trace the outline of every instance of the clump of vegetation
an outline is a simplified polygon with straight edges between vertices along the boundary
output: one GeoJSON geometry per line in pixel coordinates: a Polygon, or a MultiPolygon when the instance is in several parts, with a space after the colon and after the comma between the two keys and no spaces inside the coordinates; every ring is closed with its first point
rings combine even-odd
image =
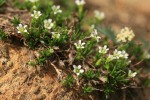
{"type": "Polygon", "coordinates": [[[1,40],[5,41],[7,37],[7,35],[1,28],[0,31],[0,40],[1,40]]]}
{"type": "Polygon", "coordinates": [[[4,7],[6,3],[6,0],[0,0],[0,6],[1,10],[0,8],[0,13],[4,13],[5,10],[4,7]]]}
{"type": "Polygon", "coordinates": [[[6,3],[6,0],[0,0],[0,7],[6,3]]]}
{"type": "Polygon", "coordinates": [[[66,77],[67,78],[63,80],[62,83],[65,87],[66,86],[72,87],[75,81],[76,80],[72,77],[74,76],[69,75],[66,77]]]}
{"type": "MultiPolygon", "coordinates": [[[[133,31],[127,27],[124,28],[116,35],[110,30],[106,28],[100,28],[102,21],[105,17],[104,12],[94,11],[94,20],[90,20],[85,19],[86,11],[83,6],[87,3],[83,0],[75,0],[74,9],[63,8],[63,5],[67,5],[66,3],[62,4],[62,7],[58,5],[55,5],[55,2],[47,0],[26,0],[25,3],[21,3],[17,0],[15,0],[15,5],[22,9],[27,9],[32,12],[31,17],[32,17],[30,23],[27,25],[21,23],[20,19],[15,17],[11,22],[12,22],[17,31],[16,34],[21,36],[23,38],[24,42],[28,47],[33,49],[38,48],[43,48],[39,53],[38,57],[36,58],[35,62],[32,61],[27,63],[33,66],[38,66],[36,65],[45,66],[53,62],[53,66],[60,66],[59,62],[61,62],[61,65],[64,66],[63,70],[67,70],[66,77],[62,81],[63,85],[71,87],[80,92],[87,94],[96,91],[103,91],[108,99],[111,93],[116,91],[117,89],[126,88],[134,85],[134,79],[140,70],[133,68],[132,65],[144,59],[144,53],[141,47],[136,44],[132,40],[135,36],[133,31]],[[87,30],[83,26],[89,22],[87,30]],[[112,40],[108,39],[108,33],[112,40]],[[99,32],[106,34],[106,36],[101,34],[99,32]]],[[[3,40],[7,37],[2,30],[0,33],[3,40]]]]}

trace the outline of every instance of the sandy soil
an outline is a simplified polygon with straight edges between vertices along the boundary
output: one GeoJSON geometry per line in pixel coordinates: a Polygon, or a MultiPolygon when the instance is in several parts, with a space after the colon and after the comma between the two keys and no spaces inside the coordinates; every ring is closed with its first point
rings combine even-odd
{"type": "Polygon", "coordinates": [[[55,94],[57,94],[58,90],[60,94],[61,89],[61,85],[58,81],[58,79],[56,79],[55,74],[50,71],[44,72],[43,71],[39,69],[40,71],[37,70],[31,66],[28,66],[26,63],[30,60],[34,59],[34,51],[32,51],[24,47],[19,47],[19,48],[14,45],[14,46],[7,44],[5,44],[1,42],[0,44],[1,56],[0,61],[1,59],[0,70],[0,96],[1,100],[44,100],[42,99],[51,100],[53,97],[54,99],[55,94]]]}

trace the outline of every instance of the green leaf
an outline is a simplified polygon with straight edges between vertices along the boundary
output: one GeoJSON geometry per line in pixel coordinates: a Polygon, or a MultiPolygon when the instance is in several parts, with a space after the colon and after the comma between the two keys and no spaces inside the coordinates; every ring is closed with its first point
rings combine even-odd
{"type": "Polygon", "coordinates": [[[0,7],[7,2],[6,1],[6,0],[0,0],[0,7]]]}
{"type": "Polygon", "coordinates": [[[0,31],[0,40],[1,40],[5,41],[7,37],[7,35],[1,28],[0,31]]]}

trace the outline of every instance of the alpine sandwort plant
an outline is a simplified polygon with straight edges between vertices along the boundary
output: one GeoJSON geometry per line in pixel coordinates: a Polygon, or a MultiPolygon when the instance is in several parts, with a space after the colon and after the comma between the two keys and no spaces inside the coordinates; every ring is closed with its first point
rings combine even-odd
{"type": "MultiPolygon", "coordinates": [[[[84,16],[86,13],[84,6],[87,3],[83,0],[75,0],[73,5],[77,8],[73,12],[68,8],[58,5],[53,5],[56,3],[53,1],[46,0],[43,3],[42,0],[26,0],[23,7],[24,9],[28,9],[31,13],[31,18],[28,24],[21,23],[20,18],[15,18],[11,21],[16,29],[16,35],[21,35],[21,39],[23,39],[25,45],[32,49],[39,50],[38,56],[36,57],[35,62],[31,61],[27,64],[34,66],[47,66],[56,68],[56,73],[60,75],[57,71],[57,68],[60,70],[64,70],[65,75],[62,75],[62,83],[64,86],[68,86],[72,88],[80,93],[89,93],[93,92],[98,91],[105,93],[107,99],[113,91],[114,92],[119,89],[130,87],[135,80],[134,79],[138,75],[138,71],[132,67],[132,59],[135,63],[143,59],[143,53],[142,48],[137,45],[132,41],[135,35],[133,31],[127,27],[121,29],[120,33],[115,36],[115,40],[111,41],[108,37],[99,33],[103,33],[108,34],[112,32],[106,28],[106,29],[99,28],[103,19],[105,18],[105,14],[96,10],[94,12],[93,20],[89,19],[88,29],[84,29],[83,26],[88,23],[84,16]],[[62,64],[62,69],[59,68],[62,64]],[[139,59],[136,57],[139,56],[139,59]]],[[[3,40],[6,37],[3,31],[0,29],[0,34],[3,40]]],[[[18,3],[17,0],[15,5],[19,5],[19,1],[18,3]]]]}
{"type": "Polygon", "coordinates": [[[16,27],[18,31],[18,33],[24,34],[22,33],[28,33],[27,29],[27,25],[24,25],[20,24],[16,27]]]}
{"type": "Polygon", "coordinates": [[[121,30],[119,34],[117,34],[117,39],[116,37],[117,41],[118,42],[126,42],[131,41],[134,37],[135,35],[132,30],[131,30],[127,27],[126,27],[122,29],[121,30]]]}
{"type": "Polygon", "coordinates": [[[3,31],[5,30],[0,29],[0,40],[1,40],[5,41],[7,38],[7,34],[3,31]]]}
{"type": "Polygon", "coordinates": [[[74,76],[68,75],[62,82],[63,85],[71,87],[74,85],[75,81],[76,80],[72,77],[74,76]]]}
{"type": "Polygon", "coordinates": [[[85,5],[86,2],[83,0],[75,0],[75,2],[78,6],[82,6],[85,5]]]}
{"type": "Polygon", "coordinates": [[[97,30],[95,28],[94,31],[91,33],[91,37],[97,41],[98,42],[99,42],[101,38],[98,34],[97,30]]]}
{"type": "Polygon", "coordinates": [[[31,14],[32,17],[36,19],[37,19],[42,15],[40,11],[38,11],[34,10],[33,13],[34,14],[31,14]]]}
{"type": "Polygon", "coordinates": [[[104,12],[100,12],[97,10],[94,11],[94,16],[97,20],[102,21],[105,17],[105,13],[104,12]]]}
{"type": "Polygon", "coordinates": [[[52,19],[45,19],[44,22],[44,28],[49,30],[54,26],[54,22],[53,24],[52,19]]]}
{"type": "Polygon", "coordinates": [[[39,57],[35,60],[37,60],[37,64],[38,64],[42,66],[44,66],[44,65],[48,59],[54,52],[55,51],[51,48],[48,48],[48,49],[43,50],[39,52],[39,57]]]}
{"type": "Polygon", "coordinates": [[[19,17],[14,17],[11,21],[12,24],[17,27],[21,22],[19,17]]]}
{"type": "Polygon", "coordinates": [[[62,13],[62,9],[61,11],[59,4],[58,6],[53,5],[55,6],[52,6],[52,9],[54,13],[54,15],[58,13],[62,13]]]}
{"type": "Polygon", "coordinates": [[[83,92],[86,93],[91,93],[94,89],[94,88],[90,86],[87,86],[83,87],[83,92]]]}
{"type": "Polygon", "coordinates": [[[38,0],[25,0],[30,2],[33,3],[38,2],[38,0]]]}
{"type": "Polygon", "coordinates": [[[73,65],[74,70],[73,71],[77,76],[78,74],[78,76],[84,72],[84,70],[80,68],[83,67],[81,65],[75,66],[77,65],[73,65]]]}

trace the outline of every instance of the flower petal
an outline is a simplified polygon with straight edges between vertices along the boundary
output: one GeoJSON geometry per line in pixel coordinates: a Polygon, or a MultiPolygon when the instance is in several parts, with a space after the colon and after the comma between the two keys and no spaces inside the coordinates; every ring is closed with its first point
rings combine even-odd
{"type": "Polygon", "coordinates": [[[78,67],[75,65],[73,65],[73,68],[76,69],[78,67]]]}
{"type": "Polygon", "coordinates": [[[81,65],[78,65],[78,69],[81,69],[81,65]]]}
{"type": "Polygon", "coordinates": [[[80,73],[83,73],[85,71],[82,69],[81,68],[80,73]]]}
{"type": "Polygon", "coordinates": [[[80,73],[76,73],[78,77],[80,74],[80,73]]]}

